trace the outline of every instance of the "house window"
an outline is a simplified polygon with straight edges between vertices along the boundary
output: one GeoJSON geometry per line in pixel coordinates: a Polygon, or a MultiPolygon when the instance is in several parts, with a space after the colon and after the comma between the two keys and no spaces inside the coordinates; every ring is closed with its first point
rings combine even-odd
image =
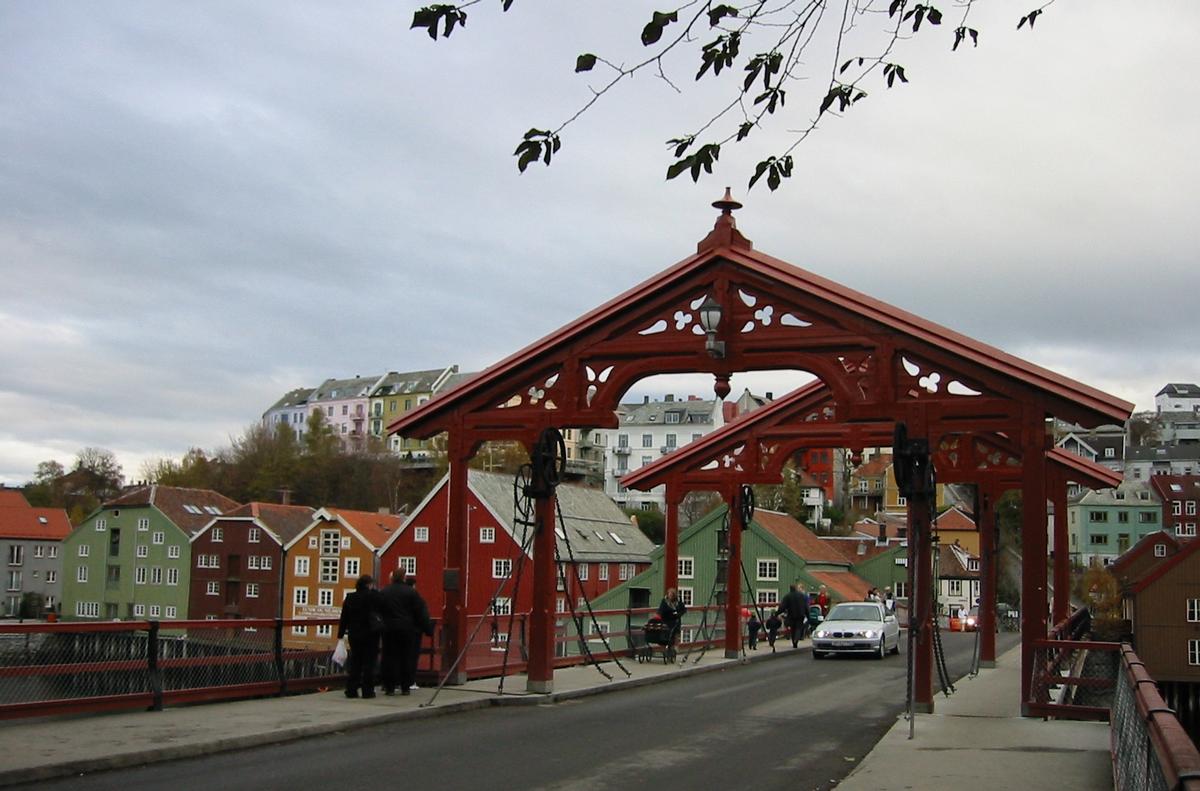
{"type": "Polygon", "coordinates": [[[211,531],[211,542],[223,542],[223,528],[217,527],[213,527],[211,531]]]}
{"type": "Polygon", "coordinates": [[[1123,524],[1129,523],[1129,515],[1128,511],[1122,511],[1117,514],[1117,519],[1118,523],[1123,524]]]}
{"type": "Polygon", "coordinates": [[[682,587],[678,589],[679,599],[681,603],[688,607],[693,606],[693,589],[690,587],[682,587]]]}
{"type": "Polygon", "coordinates": [[[1200,666],[1200,639],[1189,639],[1188,644],[1188,664],[1194,666],[1200,666]]]}
{"type": "Polygon", "coordinates": [[[961,580],[955,580],[948,580],[948,595],[953,596],[962,596],[962,584],[961,580]]]}
{"type": "Polygon", "coordinates": [[[597,563],[598,573],[598,580],[603,581],[609,581],[609,564],[605,563],[597,563]]]}
{"type": "Polygon", "coordinates": [[[336,555],[340,553],[341,539],[339,530],[322,530],[320,534],[320,554],[325,555],[336,555]]]}
{"type": "Polygon", "coordinates": [[[673,433],[666,434],[666,447],[673,449],[677,447],[677,435],[673,433]]]}
{"type": "Polygon", "coordinates": [[[210,581],[206,583],[206,595],[213,596],[220,596],[220,585],[219,581],[210,581]]]}
{"type": "Polygon", "coordinates": [[[642,448],[649,448],[653,447],[653,434],[642,434],[642,448]]]}
{"type": "Polygon", "coordinates": [[[298,586],[294,588],[293,599],[294,605],[299,605],[303,606],[308,604],[308,592],[309,594],[308,587],[298,586]]]}
{"type": "Polygon", "coordinates": [[[168,547],[168,558],[177,559],[179,558],[181,553],[179,545],[172,545],[168,547]]]}
{"type": "Polygon", "coordinates": [[[86,544],[80,544],[78,548],[78,557],[84,558],[89,557],[90,553],[90,545],[86,544]]]}
{"type": "Polygon", "coordinates": [[[668,424],[676,424],[680,423],[680,414],[677,412],[668,412],[665,416],[665,422],[668,424]]]}
{"type": "Polygon", "coordinates": [[[58,547],[54,545],[48,546],[48,558],[57,558],[58,554],[58,547]]]}
{"type": "Polygon", "coordinates": [[[1186,501],[1185,512],[1186,516],[1195,516],[1197,511],[1196,510],[1196,501],[1192,500],[1186,501]]]}
{"type": "Polygon", "coordinates": [[[333,633],[332,632],[332,625],[318,625],[317,628],[316,633],[318,637],[331,637],[333,633]]]}
{"type": "Polygon", "coordinates": [[[1138,518],[1139,523],[1148,524],[1153,524],[1158,522],[1158,516],[1157,512],[1149,511],[1144,511],[1138,513],[1139,519],[1138,518]]]}
{"type": "Polygon", "coordinates": [[[307,626],[293,626],[292,631],[293,635],[299,636],[303,636],[307,635],[307,626]]]}
{"type": "Polygon", "coordinates": [[[416,575],[417,571],[417,560],[415,556],[404,556],[398,558],[397,570],[403,570],[406,575],[416,575]]]}
{"type": "Polygon", "coordinates": [[[147,568],[144,566],[137,566],[135,569],[135,585],[144,585],[147,581],[147,568]]]}
{"type": "Polygon", "coordinates": [[[512,563],[511,559],[493,558],[493,579],[505,579],[511,574],[512,563]]]}
{"type": "Polygon", "coordinates": [[[150,520],[144,517],[137,520],[137,531],[144,532],[149,530],[150,520]]]}
{"type": "Polygon", "coordinates": [[[1104,546],[1109,544],[1109,536],[1105,534],[1094,534],[1089,536],[1089,544],[1096,545],[1104,546]]]}
{"type": "Polygon", "coordinates": [[[310,559],[305,556],[297,556],[295,559],[295,575],[299,577],[306,577],[309,575],[310,559]]]}
{"type": "Polygon", "coordinates": [[[57,579],[57,570],[46,570],[45,583],[51,584],[56,583],[57,579]]]}
{"type": "Polygon", "coordinates": [[[623,581],[629,579],[632,575],[632,564],[626,563],[619,564],[618,575],[618,579],[623,581]]]}
{"type": "Polygon", "coordinates": [[[1187,599],[1186,606],[1186,620],[1193,623],[1200,622],[1200,599],[1195,598],[1187,599]]]}
{"type": "Polygon", "coordinates": [[[95,530],[101,532],[107,529],[106,519],[97,519],[95,522],[95,530]]]}
{"type": "Polygon", "coordinates": [[[9,573],[7,589],[9,591],[19,591],[21,588],[22,576],[22,572],[18,570],[10,570],[9,573]]]}
{"type": "Polygon", "coordinates": [[[133,613],[135,617],[145,617],[145,604],[135,604],[133,608],[133,613]]]}
{"type": "Polygon", "coordinates": [[[678,557],[677,575],[679,579],[694,579],[694,557],[678,557]]]}
{"type": "Polygon", "coordinates": [[[413,540],[417,543],[425,543],[429,541],[429,528],[426,526],[419,526],[414,528],[414,533],[413,540]]]}
{"type": "Polygon", "coordinates": [[[358,577],[360,574],[360,558],[345,558],[345,576],[350,577],[358,577]]]}
{"type": "Polygon", "coordinates": [[[512,613],[511,597],[498,597],[492,600],[491,607],[491,613],[494,615],[508,615],[512,613]]]}
{"type": "Polygon", "coordinates": [[[779,577],[779,561],[776,559],[759,559],[757,563],[757,580],[762,581],[778,581],[779,577]]]}
{"type": "Polygon", "coordinates": [[[898,581],[893,583],[894,595],[897,598],[907,598],[907,594],[906,581],[898,581]]]}
{"type": "Polygon", "coordinates": [[[157,618],[161,617],[161,605],[151,604],[149,607],[149,618],[157,618]]]}
{"type": "Polygon", "coordinates": [[[555,613],[566,613],[566,603],[564,597],[556,597],[556,604],[555,613]]]}
{"type": "Polygon", "coordinates": [[[1176,500],[1172,502],[1172,513],[1174,516],[1178,516],[1182,515],[1182,501],[1176,500]]]}
{"type": "Polygon", "coordinates": [[[580,581],[584,581],[588,580],[589,574],[589,564],[585,562],[577,564],[577,576],[580,581]]]}
{"type": "Polygon", "coordinates": [[[898,498],[897,502],[899,506],[907,506],[907,497],[900,495],[898,498]]]}
{"type": "Polygon", "coordinates": [[[156,545],[163,545],[165,542],[165,531],[155,531],[152,535],[152,543],[156,545]]]}
{"type": "Polygon", "coordinates": [[[1108,516],[1108,512],[1102,511],[1089,511],[1089,522],[1094,523],[1105,523],[1109,521],[1108,516]]]}
{"type": "Polygon", "coordinates": [[[1179,523],[1176,530],[1178,536],[1185,537],[1194,537],[1196,534],[1196,523],[1179,523]]]}
{"type": "Polygon", "coordinates": [[[137,558],[148,558],[148,546],[144,544],[137,545],[135,550],[135,554],[137,558]]]}
{"type": "Polygon", "coordinates": [[[162,585],[162,568],[158,566],[150,567],[150,584],[155,585],[162,585]]]}
{"type": "Polygon", "coordinates": [[[82,583],[88,582],[88,567],[85,565],[79,565],[77,568],[77,574],[76,578],[77,582],[82,583]]]}
{"type": "Polygon", "coordinates": [[[980,561],[977,559],[968,559],[968,571],[979,571],[980,567],[980,561]]]}
{"type": "Polygon", "coordinates": [[[166,576],[166,584],[170,586],[177,586],[179,581],[179,568],[168,568],[166,576]]]}
{"type": "Polygon", "coordinates": [[[1166,545],[1162,544],[1156,544],[1154,547],[1154,556],[1159,558],[1166,557],[1166,545]]]}
{"type": "Polygon", "coordinates": [[[259,570],[259,560],[258,556],[250,555],[247,559],[247,570],[259,570]]]}
{"type": "Polygon", "coordinates": [[[318,590],[318,605],[320,606],[329,607],[333,605],[333,590],[323,588],[318,590]]]}
{"type": "Polygon", "coordinates": [[[247,539],[248,543],[259,543],[261,531],[258,527],[253,527],[248,529],[247,539]]]}
{"type": "Polygon", "coordinates": [[[271,570],[273,565],[271,556],[260,556],[260,566],[261,570],[271,570]]]}
{"type": "Polygon", "coordinates": [[[339,578],[338,572],[339,570],[339,563],[337,558],[320,558],[320,568],[319,581],[323,583],[337,582],[339,578]]]}
{"type": "Polygon", "coordinates": [[[260,587],[258,583],[246,583],[245,594],[247,598],[258,598],[260,587]]]}
{"type": "Polygon", "coordinates": [[[756,592],[756,602],[761,605],[777,605],[779,600],[777,589],[758,589],[756,592]]]}
{"type": "Polygon", "coordinates": [[[177,606],[165,606],[165,617],[169,619],[173,619],[177,617],[177,606]]]}
{"type": "Polygon", "coordinates": [[[495,527],[480,527],[480,543],[495,543],[495,527]]]}

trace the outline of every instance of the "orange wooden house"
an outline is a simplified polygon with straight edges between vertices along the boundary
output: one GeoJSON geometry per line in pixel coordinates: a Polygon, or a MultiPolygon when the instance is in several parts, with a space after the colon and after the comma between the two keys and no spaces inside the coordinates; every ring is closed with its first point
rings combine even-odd
{"type": "MultiPolygon", "coordinates": [[[[385,514],[326,507],[315,511],[311,524],[284,546],[284,618],[338,618],[345,595],[353,590],[358,577],[363,574],[377,575],[377,551],[402,524],[402,517],[385,514]]],[[[332,648],[336,638],[336,627],[328,624],[308,626],[296,624],[285,630],[284,641],[289,647],[332,648]]]]}

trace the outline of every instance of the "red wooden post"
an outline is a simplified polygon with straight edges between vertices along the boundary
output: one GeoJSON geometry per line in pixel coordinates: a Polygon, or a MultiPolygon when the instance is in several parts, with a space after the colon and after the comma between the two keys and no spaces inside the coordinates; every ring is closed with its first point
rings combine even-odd
{"type": "Polygon", "coordinates": [[[682,487],[673,479],[665,485],[665,504],[664,557],[663,582],[664,594],[667,589],[678,588],[678,568],[679,548],[678,544],[679,528],[679,515],[678,510],[683,497],[682,487]]]}
{"type": "Polygon", "coordinates": [[[1033,642],[1047,637],[1047,608],[1046,581],[1047,577],[1046,440],[1044,410],[1038,410],[1034,405],[1028,408],[1030,416],[1027,420],[1022,443],[1022,489],[1023,495],[1022,518],[1022,599],[1020,605],[1022,632],[1022,713],[1026,716],[1034,716],[1028,709],[1036,654],[1033,642]]]}
{"type": "Polygon", "coordinates": [[[1067,481],[1062,471],[1055,471],[1050,477],[1051,490],[1049,494],[1053,500],[1054,510],[1054,566],[1053,573],[1054,585],[1052,619],[1053,623],[1058,623],[1066,619],[1070,613],[1070,554],[1067,515],[1067,481]]]}
{"type": "MultiPolygon", "coordinates": [[[[449,469],[446,558],[443,586],[445,594],[442,618],[443,647],[441,661],[442,672],[447,674],[447,684],[464,684],[467,679],[466,661],[458,661],[468,642],[468,624],[466,594],[467,577],[466,562],[468,555],[469,531],[467,526],[469,494],[468,483],[468,465],[470,450],[465,447],[463,432],[452,432],[449,443],[450,465],[449,469]]],[[[392,570],[382,569],[384,575],[390,574],[392,570]]]]}
{"type": "Polygon", "coordinates": [[[933,687],[932,680],[933,658],[932,633],[932,601],[933,597],[931,515],[932,511],[930,496],[918,494],[909,499],[907,533],[911,549],[910,562],[914,564],[915,590],[910,592],[909,606],[913,608],[917,627],[914,662],[914,711],[918,713],[933,713],[933,687]]]}
{"type": "MultiPolygon", "coordinates": [[[[538,693],[549,693],[553,691],[553,665],[555,641],[555,624],[556,568],[555,559],[556,537],[556,497],[552,493],[536,498],[536,532],[533,545],[533,597],[529,628],[529,655],[527,675],[527,691],[538,693]]],[[[571,595],[571,591],[566,591],[564,595],[571,595]]]]}
{"type": "Polygon", "coordinates": [[[730,515],[730,526],[725,613],[725,658],[732,659],[739,657],[741,646],[740,621],[741,553],[742,535],[744,527],[742,519],[741,498],[740,490],[735,489],[725,500],[729,503],[730,515]]]}
{"type": "Polygon", "coordinates": [[[994,667],[996,655],[996,612],[997,590],[996,533],[996,501],[999,495],[999,487],[992,484],[979,484],[976,488],[976,515],[980,538],[981,558],[979,623],[980,639],[980,667],[994,667]]]}

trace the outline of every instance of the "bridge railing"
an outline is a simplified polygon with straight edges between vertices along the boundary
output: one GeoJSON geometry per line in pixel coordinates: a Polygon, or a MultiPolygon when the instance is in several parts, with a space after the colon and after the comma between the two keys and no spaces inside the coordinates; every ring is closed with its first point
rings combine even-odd
{"type": "MultiPolygon", "coordinates": [[[[341,685],[345,672],[331,661],[338,619],[239,619],[231,620],[77,622],[0,624],[0,719],[95,711],[160,708],[183,703],[288,694],[341,685]]],[[[582,638],[568,613],[561,614],[556,625],[555,667],[631,657],[632,640],[653,609],[595,611],[595,620],[582,618],[582,638]]],[[[469,680],[524,672],[527,668],[528,612],[513,616],[474,616],[467,626],[473,638],[460,662],[469,680]]],[[[714,612],[707,613],[708,628],[699,629],[706,608],[697,608],[687,616],[680,652],[722,643],[723,635],[714,612]]],[[[422,683],[437,681],[442,673],[441,636],[436,630],[434,640],[423,640],[418,670],[422,683]]]]}
{"type": "Polygon", "coordinates": [[[1114,787],[1119,791],[1200,791],[1200,754],[1129,644],[1084,640],[1090,630],[1090,617],[1084,608],[1054,627],[1047,639],[1034,642],[1035,656],[1031,697],[1027,707],[1031,713],[1053,718],[1110,721],[1114,787]]]}
{"type": "Polygon", "coordinates": [[[0,629],[0,719],[74,712],[145,708],[160,709],[165,705],[197,701],[281,694],[330,686],[342,673],[331,661],[331,651],[324,648],[288,646],[283,633],[293,625],[336,627],[336,619],[247,619],[224,621],[131,621],[4,624],[0,629]]]}

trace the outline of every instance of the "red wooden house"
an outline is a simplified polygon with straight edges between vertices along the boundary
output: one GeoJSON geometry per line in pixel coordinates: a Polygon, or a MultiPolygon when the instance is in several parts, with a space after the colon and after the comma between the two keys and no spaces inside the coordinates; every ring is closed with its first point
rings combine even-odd
{"type": "Polygon", "coordinates": [[[192,619],[273,618],[280,616],[284,562],[283,546],[313,522],[313,509],[307,507],[254,502],[242,506],[214,519],[192,537],[192,566],[190,578],[188,617],[192,619]]]}
{"type": "MultiPolygon", "coordinates": [[[[465,593],[465,605],[468,616],[529,612],[532,600],[532,573],[530,563],[533,527],[522,524],[514,507],[513,477],[471,469],[468,479],[468,524],[470,540],[467,559],[470,587],[465,593]]],[[[559,557],[565,573],[559,576],[558,610],[564,613],[584,597],[590,600],[648,567],[652,544],[603,491],[564,484],[557,489],[563,523],[555,525],[559,557]]],[[[401,529],[384,544],[380,553],[380,576],[385,581],[397,567],[417,577],[417,587],[436,616],[444,607],[442,571],[446,565],[448,478],[439,483],[417,507],[401,529]]]]}

